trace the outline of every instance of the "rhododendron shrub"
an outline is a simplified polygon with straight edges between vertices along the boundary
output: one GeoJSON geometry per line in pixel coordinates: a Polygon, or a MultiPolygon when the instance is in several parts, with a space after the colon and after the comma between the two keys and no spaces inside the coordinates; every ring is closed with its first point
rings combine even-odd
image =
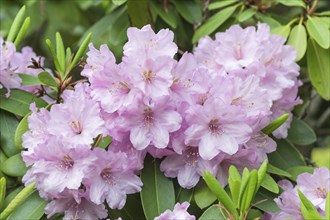
{"type": "Polygon", "coordinates": [[[19,44],[30,22],[29,18],[24,19],[25,5],[17,15],[7,37],[0,36],[1,50],[0,96],[1,136],[7,142],[1,143],[1,158],[0,201],[0,219],[24,217],[28,206],[31,211],[31,218],[96,219],[245,219],[261,217],[268,219],[292,218],[300,219],[330,215],[330,179],[328,167],[316,168],[307,165],[303,157],[293,144],[304,145],[314,142],[315,132],[295,116],[303,101],[299,92],[303,84],[302,70],[296,61],[300,51],[286,43],[286,38],[275,33],[267,23],[259,22],[253,26],[235,24],[211,37],[203,35],[195,39],[202,27],[196,30],[193,40],[197,45],[190,51],[182,51],[174,32],[166,27],[156,31],[152,24],[140,25],[127,28],[127,40],[122,47],[123,52],[121,56],[108,45],[94,43],[89,33],[81,42],[78,51],[65,48],[61,35],[56,33],[56,44],[47,39],[46,44],[52,56],[49,60],[37,55],[31,47],[26,46],[20,49],[19,44]],[[9,175],[18,179],[17,185],[25,185],[23,190],[12,190],[9,175]]]}

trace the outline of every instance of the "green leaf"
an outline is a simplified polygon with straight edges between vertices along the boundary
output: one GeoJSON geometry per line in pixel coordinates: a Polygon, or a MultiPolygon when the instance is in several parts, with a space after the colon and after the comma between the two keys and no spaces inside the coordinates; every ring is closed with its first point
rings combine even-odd
{"type": "Polygon", "coordinates": [[[268,155],[269,163],[276,167],[277,167],[283,170],[286,170],[292,167],[299,166],[305,166],[306,164],[303,157],[299,151],[289,142],[286,140],[278,140],[277,143],[277,150],[269,154],[268,155]]]}
{"type": "Polygon", "coordinates": [[[220,11],[209,18],[204,24],[200,26],[194,34],[192,39],[192,43],[195,43],[202,37],[210,34],[223,24],[234,12],[236,10],[237,6],[231,6],[220,11]]]}
{"type": "Polygon", "coordinates": [[[268,160],[265,160],[259,168],[258,171],[258,176],[257,191],[263,181],[264,180],[264,176],[266,175],[268,164],[268,160]]]}
{"type": "Polygon", "coordinates": [[[224,0],[216,2],[215,2],[208,5],[208,10],[212,10],[222,8],[237,2],[237,0],[224,0]]]}
{"type": "Polygon", "coordinates": [[[115,209],[109,209],[108,212],[110,219],[116,219],[120,217],[123,219],[127,220],[144,219],[145,219],[142,206],[140,201],[140,197],[139,194],[130,194],[132,195],[127,195],[127,199],[125,205],[122,209],[119,210],[115,209]]]}
{"type": "Polygon", "coordinates": [[[62,68],[59,61],[57,56],[55,52],[55,50],[53,46],[51,41],[48,39],[46,39],[46,44],[48,47],[52,55],[54,60],[54,64],[56,69],[61,75],[61,76],[65,75],[62,73],[64,73],[64,69],[62,69],[62,68]]]}
{"type": "Polygon", "coordinates": [[[283,124],[285,123],[289,116],[289,114],[285,113],[287,114],[284,114],[274,120],[268,125],[262,129],[262,132],[267,135],[269,135],[283,124]]]}
{"type": "MultiPolygon", "coordinates": [[[[176,11],[169,8],[166,12],[162,5],[162,4],[158,3],[160,2],[154,1],[150,1],[151,10],[154,10],[171,28],[175,29],[177,26],[177,14],[174,12],[176,11]]],[[[139,3],[140,5],[140,2],[139,3]]]]}
{"type": "Polygon", "coordinates": [[[175,195],[173,183],[170,179],[166,178],[163,173],[159,169],[159,161],[152,158],[149,155],[145,161],[144,168],[141,174],[141,179],[143,183],[143,187],[141,193],[141,199],[143,210],[147,219],[152,219],[159,215],[167,209],[173,209],[175,202],[175,195]]]}
{"type": "Polygon", "coordinates": [[[20,73],[19,76],[22,80],[22,86],[31,86],[40,85],[41,83],[38,78],[37,76],[25,74],[24,73],[20,73]]]}
{"type": "Polygon", "coordinates": [[[28,117],[32,114],[30,113],[25,116],[24,117],[19,123],[17,127],[15,132],[14,141],[16,148],[21,149],[23,149],[22,144],[22,138],[23,134],[29,130],[28,123],[28,117]]]}
{"type": "Polygon", "coordinates": [[[39,220],[44,214],[44,209],[47,204],[47,202],[39,197],[39,195],[37,191],[36,191],[30,195],[19,207],[17,207],[7,219],[9,220],[24,219],[28,219],[39,220]]]}
{"type": "Polygon", "coordinates": [[[242,197],[239,198],[239,210],[244,213],[245,212],[246,212],[251,205],[251,203],[254,197],[257,190],[258,184],[258,174],[257,170],[252,170],[249,175],[246,186],[243,190],[242,197]]]}
{"type": "Polygon", "coordinates": [[[267,172],[272,173],[270,174],[275,174],[280,176],[289,177],[289,179],[292,175],[286,171],[285,171],[274,166],[270,164],[268,164],[267,168],[267,172]]]}
{"type": "Polygon", "coordinates": [[[194,192],[195,191],[194,188],[190,189],[181,188],[180,185],[176,191],[176,204],[177,202],[181,203],[187,201],[187,202],[191,202],[192,198],[193,198],[194,192]]]}
{"type": "Polygon", "coordinates": [[[23,190],[19,192],[3,211],[2,211],[0,215],[0,219],[7,219],[8,216],[18,207],[33,193],[35,185],[35,183],[33,183],[31,184],[23,189],[23,190]]]}
{"type": "Polygon", "coordinates": [[[1,177],[0,182],[0,209],[1,211],[3,204],[4,206],[4,201],[6,193],[6,179],[5,177],[1,177]]]}
{"type": "Polygon", "coordinates": [[[267,173],[264,177],[264,178],[261,184],[262,187],[274,193],[278,194],[279,192],[279,188],[277,184],[273,178],[268,174],[267,173]]]}
{"type": "Polygon", "coordinates": [[[290,168],[287,170],[291,175],[290,179],[294,181],[296,181],[298,175],[302,174],[303,173],[313,173],[315,168],[314,167],[306,166],[298,166],[290,168]]]}
{"type": "Polygon", "coordinates": [[[36,103],[37,108],[44,107],[47,105],[47,104],[48,103],[43,100],[44,99],[38,98],[34,95],[25,91],[12,89],[9,97],[7,99],[5,95],[6,93],[5,89],[1,89],[0,92],[0,108],[20,116],[24,116],[30,112],[29,108],[31,103],[36,103]]]}
{"type": "Polygon", "coordinates": [[[292,30],[287,44],[292,46],[297,52],[297,56],[295,60],[295,61],[299,61],[304,55],[306,51],[307,47],[307,36],[305,27],[301,24],[299,24],[295,26],[294,27],[292,30]]]}
{"type": "Polygon", "coordinates": [[[268,24],[269,25],[271,29],[273,29],[277,27],[281,26],[281,23],[276,20],[268,15],[260,14],[258,14],[259,19],[260,21],[268,24]]]}
{"type": "Polygon", "coordinates": [[[256,220],[263,219],[263,215],[264,215],[260,210],[256,209],[251,209],[248,213],[247,217],[245,218],[248,220],[256,220]]]}
{"type": "Polygon", "coordinates": [[[286,25],[284,26],[279,26],[272,29],[271,28],[271,33],[282,36],[283,37],[287,38],[289,36],[291,28],[290,25],[286,25]]]}
{"type": "Polygon", "coordinates": [[[238,208],[238,200],[240,192],[241,182],[241,177],[236,167],[232,165],[229,168],[229,175],[228,182],[231,194],[234,203],[238,208]]]}
{"type": "MultiPolygon", "coordinates": [[[[59,62],[59,64],[61,68],[61,69],[65,71],[66,67],[65,53],[65,49],[63,41],[61,36],[59,32],[56,32],[56,52],[57,58],[59,62]]],[[[64,77],[64,75],[61,76],[64,77]]]]}
{"type": "Polygon", "coordinates": [[[71,62],[72,57],[72,53],[70,48],[69,46],[66,50],[66,55],[65,60],[66,64],[70,64],[68,63],[71,62]]]}
{"type": "Polygon", "coordinates": [[[88,44],[89,44],[92,37],[92,33],[89,33],[85,39],[82,43],[77,52],[68,70],[69,73],[79,61],[80,59],[83,55],[85,51],[88,46],[88,44]]]}
{"type": "Polygon", "coordinates": [[[99,142],[97,146],[102,148],[105,149],[111,144],[112,140],[113,139],[109,136],[105,136],[107,137],[103,137],[101,141],[99,142]]]}
{"type": "Polygon", "coordinates": [[[325,209],[326,209],[325,212],[325,217],[326,219],[330,219],[330,190],[327,194],[326,200],[326,204],[325,209]]]}
{"type": "Polygon", "coordinates": [[[4,204],[3,208],[1,209],[0,210],[1,211],[8,206],[8,205],[14,198],[15,197],[16,197],[19,192],[23,190],[24,187],[22,186],[20,186],[16,188],[12,191],[5,197],[4,204]]]}
{"type": "Polygon", "coordinates": [[[207,186],[203,180],[200,180],[196,187],[195,186],[194,199],[197,205],[200,209],[203,209],[209,206],[214,203],[214,202],[217,198],[210,190],[207,186]]]}
{"type": "Polygon", "coordinates": [[[152,23],[151,22],[151,18],[148,6],[148,1],[146,0],[134,1],[136,0],[127,0],[127,12],[132,26],[139,27],[137,28],[142,28],[144,25],[152,23]]]}
{"type": "Polygon", "coordinates": [[[196,3],[189,0],[175,0],[174,3],[176,9],[182,16],[185,20],[192,24],[200,23],[202,19],[202,11],[201,9],[196,3]]]}
{"type": "Polygon", "coordinates": [[[316,13],[313,14],[320,16],[330,16],[330,10],[325,11],[316,13]]]}
{"type": "Polygon", "coordinates": [[[16,16],[13,22],[9,31],[8,37],[7,37],[6,41],[14,42],[15,39],[23,23],[25,15],[26,10],[26,6],[23,6],[19,11],[16,16]]]}
{"type": "Polygon", "coordinates": [[[307,60],[308,74],[313,86],[316,90],[320,96],[326,100],[330,100],[330,68],[328,64],[329,64],[330,56],[329,50],[324,49],[322,48],[314,41],[310,39],[308,43],[307,54],[307,60]]]}
{"type": "Polygon", "coordinates": [[[309,201],[299,189],[297,189],[298,193],[299,196],[301,201],[300,205],[302,214],[305,220],[306,219],[322,219],[322,218],[315,207],[312,203],[313,202],[309,201]]]}
{"type": "Polygon", "coordinates": [[[238,18],[238,21],[241,22],[245,21],[252,17],[252,16],[256,14],[257,11],[254,9],[250,8],[246,10],[241,13],[238,18]]]}
{"type": "Polygon", "coordinates": [[[286,0],[277,0],[277,2],[286,6],[292,7],[295,6],[301,7],[305,8],[306,6],[306,5],[303,0],[288,0],[290,1],[286,0]]]}
{"type": "Polygon", "coordinates": [[[316,147],[312,149],[311,156],[311,161],[315,163],[318,167],[322,167],[324,166],[330,169],[330,163],[329,165],[330,157],[330,144],[328,141],[328,146],[324,147],[316,147]]]}
{"type": "Polygon", "coordinates": [[[314,143],[317,139],[316,140],[316,135],[312,128],[310,128],[308,124],[301,120],[295,117],[293,117],[293,118],[290,129],[288,131],[288,135],[287,139],[291,142],[295,144],[302,145],[308,145],[314,143]]]}
{"type": "Polygon", "coordinates": [[[24,22],[14,42],[15,46],[18,46],[21,41],[26,33],[30,25],[30,17],[27,17],[24,22]]]}
{"type": "Polygon", "coordinates": [[[226,219],[222,214],[219,207],[215,206],[213,206],[209,207],[200,217],[199,220],[209,220],[213,219],[222,220],[226,220],[226,219]]]}
{"type": "Polygon", "coordinates": [[[274,213],[280,211],[280,210],[274,201],[274,198],[278,197],[278,195],[265,190],[262,188],[260,188],[257,193],[254,199],[253,204],[257,204],[254,206],[265,212],[272,212],[274,213]]]}
{"type": "Polygon", "coordinates": [[[330,45],[330,32],[328,27],[327,26],[320,18],[316,17],[312,17],[308,16],[308,19],[306,25],[309,34],[322,48],[327,49],[328,49],[330,45]]]}
{"type": "Polygon", "coordinates": [[[236,207],[235,206],[232,200],[221,185],[219,183],[216,179],[209,171],[203,173],[203,177],[207,185],[212,192],[217,198],[220,202],[233,216],[237,217],[236,207]]]}
{"type": "Polygon", "coordinates": [[[18,153],[19,151],[15,146],[14,140],[14,136],[17,125],[18,125],[18,121],[14,115],[2,110],[0,110],[0,136],[1,148],[5,155],[8,157],[12,156],[18,153]]]}
{"type": "Polygon", "coordinates": [[[18,177],[23,177],[27,170],[27,168],[25,164],[22,159],[21,155],[20,153],[10,157],[5,161],[1,165],[0,169],[1,171],[9,176],[18,177]]]}
{"type": "Polygon", "coordinates": [[[48,86],[53,87],[57,87],[58,85],[55,80],[53,76],[50,76],[52,75],[48,72],[44,71],[38,74],[38,78],[41,83],[42,81],[42,84],[48,86]]]}

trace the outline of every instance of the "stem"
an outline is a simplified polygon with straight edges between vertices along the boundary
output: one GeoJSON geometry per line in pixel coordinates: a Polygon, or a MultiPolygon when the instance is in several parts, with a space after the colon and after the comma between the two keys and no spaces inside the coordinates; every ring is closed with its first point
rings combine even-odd
{"type": "Polygon", "coordinates": [[[318,1],[320,0],[315,0],[312,5],[312,6],[307,12],[308,15],[312,15],[316,9],[317,7],[318,1]]]}

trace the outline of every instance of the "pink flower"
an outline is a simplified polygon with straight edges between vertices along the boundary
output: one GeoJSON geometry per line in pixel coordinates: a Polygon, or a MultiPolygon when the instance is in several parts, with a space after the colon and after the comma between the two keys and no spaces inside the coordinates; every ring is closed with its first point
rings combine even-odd
{"type": "Polygon", "coordinates": [[[196,219],[195,216],[191,215],[187,212],[187,210],[190,204],[187,202],[181,203],[183,204],[178,203],[174,206],[174,210],[173,211],[169,210],[167,210],[164,212],[159,216],[153,219],[156,220],[194,220],[196,219]]]}
{"type": "Polygon", "coordinates": [[[93,168],[90,174],[90,177],[86,179],[85,184],[89,186],[90,190],[90,200],[96,204],[102,204],[106,200],[110,208],[115,209],[117,208],[120,209],[124,207],[126,200],[126,195],[134,193],[141,191],[142,183],[139,177],[134,174],[136,167],[127,156],[124,152],[116,152],[106,151],[100,148],[97,148],[93,150],[98,159],[96,163],[93,164],[93,168]]]}

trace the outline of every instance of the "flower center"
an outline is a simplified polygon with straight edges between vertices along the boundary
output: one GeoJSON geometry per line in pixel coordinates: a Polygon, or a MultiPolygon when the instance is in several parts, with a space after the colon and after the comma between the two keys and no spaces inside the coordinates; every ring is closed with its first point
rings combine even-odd
{"type": "Polygon", "coordinates": [[[326,199],[327,195],[327,192],[325,188],[318,187],[316,191],[318,197],[325,199],[326,199]]]}
{"type": "Polygon", "coordinates": [[[144,80],[148,83],[151,83],[154,77],[154,75],[151,70],[146,70],[143,72],[143,76],[144,80]]]}
{"type": "Polygon", "coordinates": [[[109,168],[105,168],[105,170],[104,168],[100,174],[101,178],[107,183],[111,185],[115,185],[118,178],[119,177],[115,177],[111,171],[111,169],[109,168]]]}
{"type": "Polygon", "coordinates": [[[79,134],[81,134],[82,131],[82,127],[79,121],[75,120],[76,121],[72,121],[70,124],[71,127],[74,132],[74,133],[79,134]]]}
{"type": "Polygon", "coordinates": [[[190,147],[190,149],[186,150],[184,153],[184,159],[185,165],[186,163],[189,167],[190,166],[194,167],[198,162],[199,155],[198,150],[198,148],[196,147],[190,147]]]}
{"type": "Polygon", "coordinates": [[[209,122],[208,126],[212,134],[221,134],[225,131],[222,130],[218,119],[213,119],[209,122]]]}
{"type": "Polygon", "coordinates": [[[148,126],[152,125],[154,118],[154,114],[151,108],[146,108],[148,109],[144,109],[143,116],[143,121],[145,126],[150,127],[148,126]]]}
{"type": "Polygon", "coordinates": [[[73,167],[74,163],[74,162],[70,156],[68,155],[67,155],[62,158],[64,159],[60,161],[59,166],[59,167],[63,169],[68,170],[73,167]]]}

